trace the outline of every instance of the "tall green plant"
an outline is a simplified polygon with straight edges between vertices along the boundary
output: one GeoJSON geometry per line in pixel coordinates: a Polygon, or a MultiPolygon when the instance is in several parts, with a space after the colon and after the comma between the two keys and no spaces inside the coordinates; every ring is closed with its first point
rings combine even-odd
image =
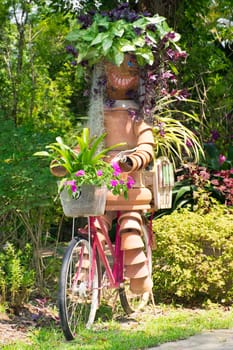
{"type": "MultiPolygon", "coordinates": [[[[177,100],[169,95],[158,99],[154,111],[153,130],[155,142],[155,153],[157,157],[161,155],[166,156],[172,160],[174,165],[182,163],[186,161],[194,160],[195,162],[199,161],[200,157],[204,158],[204,153],[200,141],[196,134],[188,125],[188,121],[193,121],[198,125],[200,122],[198,116],[194,113],[190,113],[183,110],[178,110],[176,107],[177,100]]],[[[182,102],[187,104],[196,102],[187,99],[183,99],[182,102]]]]}
{"type": "Polygon", "coordinates": [[[35,281],[35,274],[33,269],[29,267],[32,257],[32,250],[30,245],[28,244],[24,247],[24,251],[16,250],[12,243],[7,242],[0,253],[0,260],[1,264],[0,269],[0,280],[1,302],[10,304],[12,306],[17,307],[22,306],[23,302],[27,300],[29,296],[35,281]]]}

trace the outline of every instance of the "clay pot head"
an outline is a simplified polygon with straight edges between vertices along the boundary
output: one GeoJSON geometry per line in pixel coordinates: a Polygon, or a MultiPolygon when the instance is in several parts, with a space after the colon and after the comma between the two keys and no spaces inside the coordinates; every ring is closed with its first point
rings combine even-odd
{"type": "Polygon", "coordinates": [[[119,67],[109,62],[105,62],[105,70],[107,81],[107,94],[109,98],[116,100],[126,99],[130,99],[130,94],[137,91],[139,82],[139,69],[136,60],[133,55],[126,54],[123,62],[119,67]]]}

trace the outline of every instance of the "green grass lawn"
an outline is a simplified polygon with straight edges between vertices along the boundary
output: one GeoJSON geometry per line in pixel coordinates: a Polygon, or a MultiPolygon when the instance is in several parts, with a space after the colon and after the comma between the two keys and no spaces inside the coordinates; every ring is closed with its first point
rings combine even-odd
{"type": "Polygon", "coordinates": [[[49,350],[54,349],[58,350],[71,349],[94,350],[125,350],[142,349],[178,339],[183,339],[206,330],[225,328],[233,328],[233,310],[215,306],[209,309],[187,309],[164,306],[157,306],[153,309],[149,308],[146,312],[117,320],[112,320],[105,321],[97,320],[91,330],[82,329],[74,341],[70,342],[65,341],[59,325],[51,325],[48,327],[33,328],[28,332],[30,344],[19,342],[2,346],[1,350],[25,350],[29,349],[40,350],[49,350]]]}

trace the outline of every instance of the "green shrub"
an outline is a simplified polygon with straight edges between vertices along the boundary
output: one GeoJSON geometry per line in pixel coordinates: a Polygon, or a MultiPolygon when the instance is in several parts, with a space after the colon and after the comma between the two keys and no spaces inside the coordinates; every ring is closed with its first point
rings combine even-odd
{"type": "Polygon", "coordinates": [[[202,302],[208,299],[214,302],[228,303],[233,302],[233,210],[218,206],[205,215],[195,212],[189,212],[188,210],[174,211],[171,215],[163,217],[153,222],[153,230],[156,236],[157,242],[157,248],[153,253],[153,269],[154,293],[156,301],[183,302],[202,302]]]}
{"type": "Polygon", "coordinates": [[[0,290],[1,298],[0,303],[4,304],[6,303],[14,307],[18,307],[22,305],[28,298],[30,294],[32,288],[34,284],[34,271],[28,267],[32,258],[32,251],[31,246],[27,243],[23,252],[20,250],[16,251],[14,247],[11,243],[6,243],[4,246],[2,251],[0,251],[0,290]]]}

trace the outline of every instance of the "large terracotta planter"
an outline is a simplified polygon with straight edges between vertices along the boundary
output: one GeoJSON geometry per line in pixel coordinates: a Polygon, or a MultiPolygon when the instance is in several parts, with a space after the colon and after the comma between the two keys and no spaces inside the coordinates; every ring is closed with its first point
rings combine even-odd
{"type": "Polygon", "coordinates": [[[118,210],[122,211],[133,210],[137,209],[138,210],[150,209],[151,208],[150,204],[152,199],[152,194],[150,190],[146,188],[133,188],[128,191],[128,199],[125,199],[123,195],[114,195],[109,191],[108,190],[106,205],[106,210],[118,210]]]}

